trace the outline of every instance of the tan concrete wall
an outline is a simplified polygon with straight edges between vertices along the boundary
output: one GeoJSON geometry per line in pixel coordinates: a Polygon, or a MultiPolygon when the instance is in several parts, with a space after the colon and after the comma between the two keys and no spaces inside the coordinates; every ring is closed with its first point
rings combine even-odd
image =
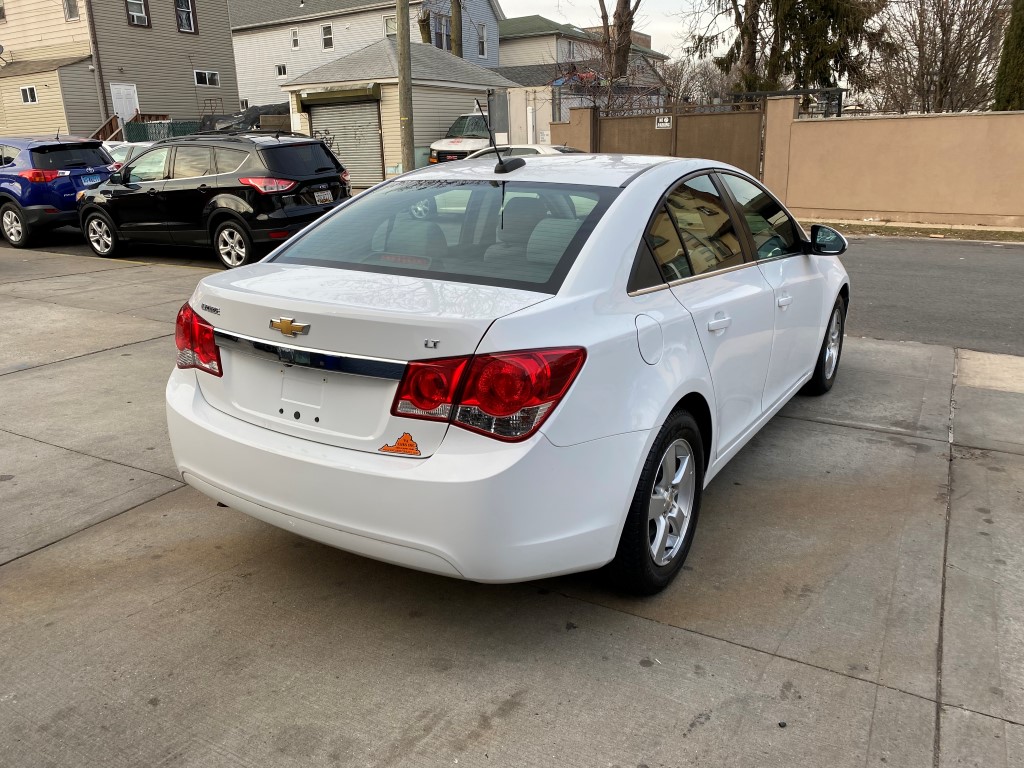
{"type": "MultiPolygon", "coordinates": [[[[763,117],[760,111],[676,115],[676,139],[674,156],[703,158],[730,164],[742,169],[759,178],[762,122],[763,117]]],[[[671,133],[662,129],[659,133],[671,133]]]]}
{"type": "Polygon", "coordinates": [[[585,152],[596,152],[594,129],[594,110],[590,108],[571,108],[569,112],[570,116],[569,122],[550,123],[552,145],[565,145],[579,149],[585,152]]]}
{"type": "Polygon", "coordinates": [[[779,194],[796,215],[812,218],[875,219],[907,222],[1024,227],[1024,112],[790,120],[787,131],[785,106],[774,106],[769,119],[766,149],[766,184],[779,194]]]}
{"type": "Polygon", "coordinates": [[[635,154],[670,155],[672,147],[673,129],[655,129],[656,118],[651,115],[647,116],[612,118],[601,118],[599,122],[599,151],[616,154],[635,154]]]}

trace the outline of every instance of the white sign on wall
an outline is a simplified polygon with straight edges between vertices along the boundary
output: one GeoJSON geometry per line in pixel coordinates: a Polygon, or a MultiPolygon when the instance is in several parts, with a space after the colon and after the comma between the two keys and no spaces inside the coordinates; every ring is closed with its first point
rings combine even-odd
{"type": "Polygon", "coordinates": [[[672,115],[663,115],[661,116],[656,116],[656,129],[672,129],[672,115]]]}

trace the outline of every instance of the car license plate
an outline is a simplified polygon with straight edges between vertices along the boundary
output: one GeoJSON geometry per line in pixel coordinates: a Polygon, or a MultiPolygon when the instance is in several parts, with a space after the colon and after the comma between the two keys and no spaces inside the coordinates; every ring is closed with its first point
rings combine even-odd
{"type": "Polygon", "coordinates": [[[86,175],[81,178],[83,186],[92,186],[101,183],[102,179],[101,175],[86,175]]]}
{"type": "Polygon", "coordinates": [[[314,194],[316,203],[321,204],[327,204],[333,201],[332,195],[330,191],[315,191],[314,194]]]}

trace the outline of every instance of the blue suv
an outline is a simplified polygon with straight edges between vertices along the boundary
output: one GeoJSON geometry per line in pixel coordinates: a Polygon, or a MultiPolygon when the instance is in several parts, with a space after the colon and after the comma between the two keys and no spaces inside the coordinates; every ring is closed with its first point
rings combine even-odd
{"type": "Polygon", "coordinates": [[[17,248],[25,247],[37,232],[67,225],[78,225],[77,199],[80,193],[109,179],[113,162],[100,141],[65,137],[0,137],[0,232],[10,245],[17,248]]]}

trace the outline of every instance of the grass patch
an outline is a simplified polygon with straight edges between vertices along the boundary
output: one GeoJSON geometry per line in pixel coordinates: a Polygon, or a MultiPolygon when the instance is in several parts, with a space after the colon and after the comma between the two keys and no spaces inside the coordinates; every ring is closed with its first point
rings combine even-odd
{"type": "Polygon", "coordinates": [[[955,240],[973,240],[1024,243],[1024,232],[983,229],[970,229],[919,227],[912,225],[893,225],[866,223],[851,224],[847,223],[827,223],[845,235],[860,236],[910,237],[955,240]]]}

